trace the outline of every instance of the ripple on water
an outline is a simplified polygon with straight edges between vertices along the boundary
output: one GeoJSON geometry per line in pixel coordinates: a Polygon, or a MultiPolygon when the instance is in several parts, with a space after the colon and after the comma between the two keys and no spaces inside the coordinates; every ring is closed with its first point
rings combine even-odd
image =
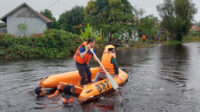
{"type": "Polygon", "coordinates": [[[49,99],[45,97],[37,99],[34,93],[34,88],[39,85],[39,80],[44,77],[54,74],[75,70],[75,65],[72,59],[64,60],[53,60],[17,61],[12,61],[8,62],[4,61],[0,61],[0,86],[1,84],[0,93],[0,111],[5,112],[14,112],[12,111],[21,112],[23,111],[28,112],[62,112],[66,111],[73,112],[112,112],[180,112],[199,112],[200,108],[200,86],[198,86],[200,78],[199,73],[200,63],[199,44],[193,44],[189,44],[166,46],[160,45],[155,47],[130,50],[119,51],[118,56],[119,66],[129,74],[129,81],[117,90],[119,91],[113,91],[106,95],[96,100],[80,105],[77,98],[75,98],[75,104],[69,107],[62,104],[59,96],[52,99],[49,99]]]}

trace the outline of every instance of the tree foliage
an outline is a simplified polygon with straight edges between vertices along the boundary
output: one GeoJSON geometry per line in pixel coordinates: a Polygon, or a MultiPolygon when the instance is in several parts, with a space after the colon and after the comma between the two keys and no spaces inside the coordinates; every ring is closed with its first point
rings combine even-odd
{"type": "Polygon", "coordinates": [[[194,24],[195,25],[199,27],[200,27],[200,21],[198,22],[199,21],[195,21],[194,24]]]}
{"type": "Polygon", "coordinates": [[[5,26],[5,23],[4,23],[0,21],[0,28],[5,26]]]}
{"type": "Polygon", "coordinates": [[[191,27],[193,18],[195,13],[196,13],[196,9],[194,4],[193,4],[191,0],[165,0],[164,3],[158,5],[157,8],[158,11],[160,16],[162,19],[162,26],[163,28],[168,30],[171,35],[172,39],[182,41],[182,37],[186,35],[189,31],[190,27],[191,27]]]}
{"type": "Polygon", "coordinates": [[[58,23],[57,22],[55,17],[53,17],[53,15],[51,11],[47,9],[45,9],[45,10],[40,12],[40,13],[52,21],[52,23],[48,23],[48,27],[50,28],[54,28],[55,29],[59,27],[58,23]]]}
{"type": "Polygon", "coordinates": [[[103,40],[101,39],[102,37],[102,33],[100,32],[95,31],[93,28],[94,27],[91,27],[88,23],[87,26],[84,30],[83,32],[81,29],[81,33],[80,37],[82,41],[86,41],[90,38],[96,39],[94,40],[99,43],[99,42],[103,40]]]}
{"type": "Polygon", "coordinates": [[[88,2],[87,7],[86,7],[84,12],[85,14],[85,23],[88,23],[98,30],[102,30],[103,36],[104,37],[109,37],[109,41],[113,41],[112,40],[114,37],[114,35],[118,35],[117,39],[118,38],[122,38],[123,34],[129,32],[131,32],[131,28],[133,28],[134,23],[132,11],[132,7],[128,0],[96,0],[94,1],[92,0],[88,2]]]}
{"type": "Polygon", "coordinates": [[[75,6],[74,8],[69,11],[67,11],[60,15],[59,22],[61,29],[63,29],[73,33],[78,33],[79,35],[80,31],[81,27],[82,27],[82,23],[84,19],[84,8],[79,6],[75,6]]]}
{"type": "Polygon", "coordinates": [[[19,31],[21,36],[26,36],[26,32],[28,28],[26,24],[24,23],[20,23],[20,25],[19,23],[17,27],[19,31]]]}
{"type": "Polygon", "coordinates": [[[159,29],[159,26],[157,24],[157,20],[158,22],[157,18],[152,15],[149,15],[140,19],[140,22],[137,26],[139,33],[139,35],[141,35],[145,34],[147,37],[148,38],[152,38],[153,40],[153,38],[156,34],[159,29]]]}
{"type": "Polygon", "coordinates": [[[135,19],[139,19],[143,16],[145,12],[144,9],[140,8],[136,8],[136,7],[137,6],[133,7],[132,11],[135,18],[135,19]]]}
{"type": "Polygon", "coordinates": [[[41,35],[26,36],[28,37],[26,38],[22,38],[11,35],[5,34],[0,34],[0,58],[10,58],[14,59],[18,58],[25,59],[44,58],[62,58],[67,57],[71,55],[74,55],[74,52],[81,43],[80,38],[78,38],[78,35],[74,35],[74,34],[61,30],[51,29],[46,31],[41,35]]]}

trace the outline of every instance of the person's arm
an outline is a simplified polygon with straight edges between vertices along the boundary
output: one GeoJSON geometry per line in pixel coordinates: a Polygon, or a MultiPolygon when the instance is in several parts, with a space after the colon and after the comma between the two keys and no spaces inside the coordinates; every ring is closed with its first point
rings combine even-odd
{"type": "Polygon", "coordinates": [[[117,61],[114,57],[112,57],[111,62],[114,66],[115,71],[115,75],[118,75],[119,73],[119,71],[117,61]]]}
{"type": "Polygon", "coordinates": [[[64,87],[64,86],[68,84],[63,82],[58,82],[60,83],[58,84],[55,92],[52,93],[54,94],[50,94],[49,93],[48,98],[50,98],[54,97],[58,95],[62,87],[64,87]]]}
{"type": "Polygon", "coordinates": [[[46,90],[46,95],[50,95],[54,93],[57,89],[56,88],[52,88],[54,89],[46,90]]]}
{"type": "Polygon", "coordinates": [[[88,50],[90,50],[90,45],[85,46],[88,48],[82,47],[80,50],[80,57],[83,57],[81,58],[85,57],[86,53],[87,55],[88,50]]]}

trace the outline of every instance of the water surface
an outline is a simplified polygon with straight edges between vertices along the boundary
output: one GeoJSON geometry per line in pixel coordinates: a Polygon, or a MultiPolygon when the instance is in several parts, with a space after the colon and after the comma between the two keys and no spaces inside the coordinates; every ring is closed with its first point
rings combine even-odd
{"type": "Polygon", "coordinates": [[[65,111],[74,112],[145,112],[200,112],[200,47],[200,43],[186,43],[188,44],[172,45],[157,45],[151,48],[143,48],[119,51],[117,55],[119,66],[129,74],[129,81],[126,83],[116,91],[111,92],[97,100],[80,105],[77,99],[72,107],[67,107],[62,104],[59,97],[56,97],[52,99],[48,99],[47,97],[37,99],[34,93],[35,87],[39,85],[39,80],[44,77],[48,76],[51,74],[61,73],[71,71],[76,69],[73,61],[71,58],[63,60],[43,60],[21,61],[0,61],[0,112],[67,112],[65,111]]]}

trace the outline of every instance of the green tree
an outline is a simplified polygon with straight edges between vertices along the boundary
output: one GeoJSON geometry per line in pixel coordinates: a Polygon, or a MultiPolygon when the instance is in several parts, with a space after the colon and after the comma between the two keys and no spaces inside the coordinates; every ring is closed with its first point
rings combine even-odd
{"type": "Polygon", "coordinates": [[[51,28],[58,29],[58,24],[55,17],[53,17],[53,15],[51,11],[47,9],[45,9],[45,10],[40,12],[40,13],[49,19],[52,20],[52,23],[48,23],[48,27],[51,28]]]}
{"type": "Polygon", "coordinates": [[[6,23],[0,22],[0,28],[5,26],[5,24],[6,23]]]}
{"type": "Polygon", "coordinates": [[[152,39],[154,39],[154,37],[159,29],[159,26],[157,24],[158,19],[152,15],[149,15],[140,19],[140,22],[137,26],[139,33],[139,35],[143,35],[144,34],[148,37],[152,39]]]}
{"type": "Polygon", "coordinates": [[[139,29],[140,27],[139,26],[141,17],[143,16],[145,12],[144,9],[140,8],[136,8],[136,7],[137,6],[133,7],[132,11],[133,9],[134,23],[133,35],[134,39],[133,37],[135,43],[135,39],[139,37],[137,36],[141,36],[137,33],[139,33],[139,29]]]}
{"type": "Polygon", "coordinates": [[[20,25],[19,23],[17,27],[19,31],[21,36],[26,36],[26,32],[28,28],[26,24],[24,23],[20,23],[20,25]]]}
{"type": "Polygon", "coordinates": [[[171,35],[172,39],[180,41],[182,41],[183,36],[187,35],[192,24],[192,22],[194,15],[196,12],[195,4],[193,4],[191,0],[164,0],[164,3],[158,5],[157,8],[158,11],[160,16],[162,19],[162,26],[163,28],[168,30],[171,35]]]}
{"type": "Polygon", "coordinates": [[[132,31],[131,28],[133,28],[134,23],[132,11],[132,7],[128,0],[96,0],[94,1],[92,0],[88,2],[87,7],[86,7],[84,12],[85,14],[85,23],[89,23],[91,25],[97,30],[102,30],[103,36],[105,38],[109,37],[108,40],[111,41],[125,38],[123,36],[124,33],[128,33],[132,31]]]}
{"type": "Polygon", "coordinates": [[[144,9],[140,8],[136,8],[136,7],[137,6],[133,7],[132,12],[133,10],[133,14],[136,20],[137,18],[138,20],[143,16],[145,12],[144,9]]]}
{"type": "Polygon", "coordinates": [[[199,27],[200,27],[200,21],[198,22],[193,23],[199,27]]]}
{"type": "Polygon", "coordinates": [[[82,27],[82,23],[84,19],[84,8],[79,6],[76,6],[69,11],[67,11],[60,15],[59,22],[60,25],[62,29],[66,30],[73,33],[80,33],[80,28],[82,27]]]}

